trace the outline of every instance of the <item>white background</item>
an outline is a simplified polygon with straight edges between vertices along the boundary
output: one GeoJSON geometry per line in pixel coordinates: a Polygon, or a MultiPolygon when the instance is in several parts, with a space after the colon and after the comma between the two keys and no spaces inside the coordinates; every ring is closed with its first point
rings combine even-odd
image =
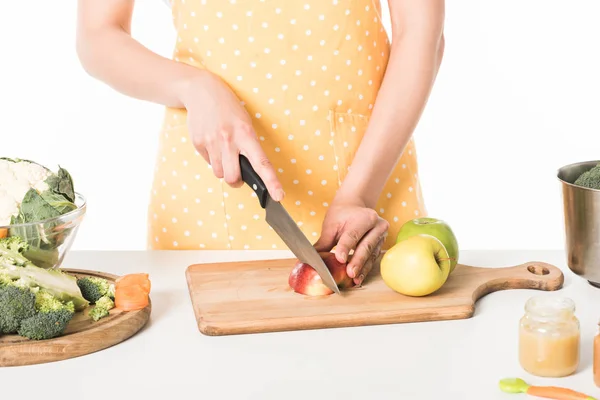
{"type": "MultiPolygon", "coordinates": [[[[422,182],[430,215],[447,220],[452,225],[463,249],[542,248],[563,248],[562,200],[555,170],[566,163],[600,158],[600,23],[600,3],[596,0],[561,1],[541,0],[448,0],[447,5],[445,58],[432,96],[416,134],[422,182]]],[[[75,178],[77,189],[89,198],[88,214],[73,249],[144,249],[146,245],[146,213],[162,107],[125,97],[84,74],[75,53],[76,0],[48,1],[6,2],[0,12],[0,155],[33,159],[54,168],[61,163],[75,178]]],[[[175,37],[169,9],[159,0],[138,0],[133,23],[134,36],[150,49],[169,57],[175,37]]]]}

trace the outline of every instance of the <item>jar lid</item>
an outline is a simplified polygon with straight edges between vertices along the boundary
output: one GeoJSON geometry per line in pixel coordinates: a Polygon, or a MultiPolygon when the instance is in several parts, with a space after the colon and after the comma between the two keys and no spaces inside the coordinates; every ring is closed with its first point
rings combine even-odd
{"type": "Polygon", "coordinates": [[[575,312],[575,303],[571,298],[552,295],[542,295],[538,296],[534,296],[527,300],[525,310],[540,317],[567,317],[571,315],[575,312]]]}

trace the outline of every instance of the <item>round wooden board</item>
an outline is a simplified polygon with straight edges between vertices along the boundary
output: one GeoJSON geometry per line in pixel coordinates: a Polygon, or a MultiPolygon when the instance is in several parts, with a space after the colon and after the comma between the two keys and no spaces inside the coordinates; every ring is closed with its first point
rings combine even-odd
{"type": "MultiPolygon", "coordinates": [[[[63,336],[46,340],[31,340],[15,335],[8,335],[0,336],[0,367],[40,364],[68,359],[88,354],[102,350],[124,341],[131,337],[143,328],[149,319],[151,311],[151,302],[147,307],[141,310],[128,312],[123,312],[114,308],[110,311],[110,315],[96,322],[89,317],[88,313],[92,306],[75,314],[69,324],[63,336]]],[[[61,269],[64,271],[78,277],[88,276],[101,277],[114,283],[118,276],[102,272],[74,269],[61,269]]]]}

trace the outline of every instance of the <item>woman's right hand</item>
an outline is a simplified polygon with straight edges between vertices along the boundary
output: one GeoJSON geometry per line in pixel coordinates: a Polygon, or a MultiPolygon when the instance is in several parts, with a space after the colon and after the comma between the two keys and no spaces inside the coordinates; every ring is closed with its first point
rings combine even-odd
{"type": "Polygon", "coordinates": [[[264,182],[272,198],[276,201],[282,201],[284,194],[281,184],[277,178],[276,173],[261,146],[258,138],[253,128],[251,119],[240,101],[230,88],[217,76],[206,71],[192,79],[186,87],[182,100],[188,113],[187,122],[192,142],[196,149],[211,167],[216,177],[224,179],[227,184],[237,188],[243,185],[240,168],[239,155],[244,155],[264,182]]]}

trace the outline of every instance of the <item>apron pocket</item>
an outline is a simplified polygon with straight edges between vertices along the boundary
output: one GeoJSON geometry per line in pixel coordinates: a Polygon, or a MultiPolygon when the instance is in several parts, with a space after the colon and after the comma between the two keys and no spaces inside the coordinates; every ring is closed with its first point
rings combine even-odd
{"type": "Polygon", "coordinates": [[[368,126],[369,120],[369,116],[359,114],[334,111],[330,109],[328,119],[329,119],[332,144],[334,152],[338,175],[338,183],[340,186],[347,174],[351,166],[352,162],[368,126]]]}

